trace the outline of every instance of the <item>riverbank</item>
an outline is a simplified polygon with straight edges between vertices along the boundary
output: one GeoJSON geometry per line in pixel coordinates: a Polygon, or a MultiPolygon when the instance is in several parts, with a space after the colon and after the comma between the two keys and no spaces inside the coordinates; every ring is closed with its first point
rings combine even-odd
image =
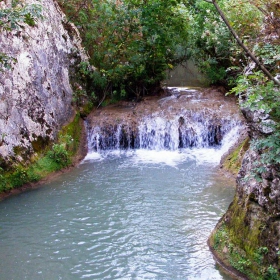
{"type": "MultiPolygon", "coordinates": [[[[223,271],[232,278],[236,280],[249,280],[249,278],[244,274],[237,270],[226,261],[225,260],[214,248],[214,245],[212,241],[211,237],[210,237],[207,242],[207,243],[215,261],[221,270],[223,271]]],[[[215,230],[211,233],[211,236],[213,236],[213,233],[215,230]]]]}
{"type": "Polygon", "coordinates": [[[84,121],[80,118],[79,122],[81,130],[80,136],[78,140],[79,143],[77,151],[71,158],[71,165],[68,166],[59,170],[52,172],[48,174],[39,180],[35,182],[30,182],[26,183],[19,187],[7,190],[3,192],[0,192],[0,202],[3,200],[15,195],[17,195],[23,192],[39,188],[41,185],[50,182],[59,176],[66,173],[70,172],[83,160],[87,153],[87,134],[86,129],[84,125],[84,121]]]}

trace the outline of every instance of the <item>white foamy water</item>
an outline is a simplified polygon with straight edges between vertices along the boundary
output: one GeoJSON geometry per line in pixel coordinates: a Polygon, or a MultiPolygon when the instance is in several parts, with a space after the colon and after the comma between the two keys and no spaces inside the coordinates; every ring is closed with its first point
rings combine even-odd
{"type": "MultiPolygon", "coordinates": [[[[226,133],[222,141],[220,146],[216,147],[199,147],[178,149],[164,149],[164,146],[160,145],[156,145],[157,141],[154,141],[153,145],[154,149],[139,149],[131,150],[133,149],[125,150],[118,149],[112,150],[108,150],[96,152],[92,151],[88,153],[83,162],[94,161],[99,161],[104,160],[108,158],[123,157],[124,156],[128,158],[128,164],[138,165],[143,164],[163,164],[174,167],[185,162],[187,160],[195,161],[197,165],[208,163],[214,165],[218,165],[223,155],[234,145],[238,138],[239,132],[242,128],[241,126],[237,125],[231,129],[228,133],[226,133]]],[[[160,140],[162,138],[160,136],[156,139],[160,140]]]]}
{"type": "Polygon", "coordinates": [[[97,152],[91,152],[87,154],[83,161],[83,162],[88,161],[99,161],[105,158],[99,153],[97,152]]]}

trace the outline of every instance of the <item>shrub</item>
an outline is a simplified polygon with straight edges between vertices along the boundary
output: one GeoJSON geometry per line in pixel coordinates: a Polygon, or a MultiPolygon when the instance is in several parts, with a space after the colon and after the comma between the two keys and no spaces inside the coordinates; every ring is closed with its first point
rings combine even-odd
{"type": "Polygon", "coordinates": [[[60,169],[69,166],[71,162],[68,151],[65,148],[65,144],[54,144],[52,148],[47,154],[48,157],[58,164],[58,169],[60,169]]]}

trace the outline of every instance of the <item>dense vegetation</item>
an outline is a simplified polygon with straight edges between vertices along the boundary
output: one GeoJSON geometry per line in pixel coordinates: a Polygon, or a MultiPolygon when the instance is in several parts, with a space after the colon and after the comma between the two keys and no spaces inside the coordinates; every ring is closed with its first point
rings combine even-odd
{"type": "MultiPolygon", "coordinates": [[[[211,84],[222,84],[232,91],[243,98],[242,107],[248,107],[252,110],[262,110],[270,121],[266,122],[268,133],[253,144],[258,150],[263,151],[261,167],[256,166],[255,174],[260,173],[267,164],[280,164],[279,121],[279,82],[275,79],[271,82],[271,78],[280,73],[280,5],[277,0],[266,1],[262,0],[253,1],[249,0],[221,0],[217,1],[199,0],[175,0],[171,1],[131,0],[119,1],[105,0],[101,1],[93,0],[73,0],[69,1],[59,0],[61,6],[68,16],[68,20],[74,22],[81,32],[84,45],[90,56],[90,63],[94,68],[84,64],[80,65],[81,80],[87,84],[88,94],[91,100],[99,105],[104,104],[109,100],[113,102],[122,98],[134,98],[138,100],[144,95],[155,93],[160,90],[160,82],[164,79],[167,70],[188,59],[193,59],[199,68],[208,78],[211,84]],[[225,14],[233,31],[238,34],[243,48],[238,45],[229,28],[219,14],[214,4],[218,5],[225,14]],[[251,53],[254,57],[259,65],[252,63],[251,53]],[[266,70],[271,76],[264,75],[262,69],[266,70]]],[[[79,100],[80,91],[76,90],[76,100],[79,100]]]]}
{"type": "Polygon", "coordinates": [[[78,26],[85,46],[90,56],[90,64],[95,67],[95,71],[90,72],[88,65],[81,65],[80,71],[89,82],[89,88],[92,97],[96,98],[101,103],[109,98],[114,100],[126,97],[140,99],[144,94],[156,92],[159,88],[160,82],[165,78],[166,70],[187,59],[188,53],[187,43],[188,39],[188,23],[186,11],[175,1],[165,1],[161,0],[153,1],[122,1],[122,3],[108,0],[101,1],[95,0],[82,1],[78,0],[67,1],[59,0],[59,2],[71,21],[78,26]]]}

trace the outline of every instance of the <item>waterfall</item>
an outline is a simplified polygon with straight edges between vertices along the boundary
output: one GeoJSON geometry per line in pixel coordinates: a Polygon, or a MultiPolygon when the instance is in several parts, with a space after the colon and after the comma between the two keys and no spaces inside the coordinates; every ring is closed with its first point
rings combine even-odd
{"type": "Polygon", "coordinates": [[[131,127],[125,122],[113,125],[104,126],[104,127],[97,126],[88,131],[88,135],[89,151],[115,150],[136,149],[161,150],[175,150],[194,147],[200,148],[209,147],[217,147],[221,146],[225,135],[234,128],[240,126],[236,121],[224,120],[221,122],[217,122],[217,120],[209,119],[196,113],[192,117],[187,119],[181,116],[171,119],[167,119],[157,116],[149,116],[140,121],[137,127],[131,127]]]}
{"type": "Polygon", "coordinates": [[[89,154],[86,159],[99,157],[100,154],[111,152],[129,152],[139,153],[138,151],[145,153],[145,157],[152,154],[155,158],[155,152],[161,152],[161,157],[167,157],[172,158],[171,152],[180,153],[180,159],[184,154],[190,156],[190,152],[197,158],[203,158],[202,153],[207,155],[207,160],[218,162],[222,155],[227,152],[230,147],[234,145],[238,138],[239,132],[245,128],[242,120],[238,115],[232,113],[226,103],[218,105],[218,109],[214,108],[216,104],[211,105],[207,99],[207,108],[202,102],[206,100],[199,96],[195,90],[191,90],[179,100],[178,95],[160,99],[157,104],[156,111],[152,111],[146,112],[146,108],[142,108],[143,114],[140,116],[132,116],[135,112],[128,114],[111,113],[109,118],[104,117],[100,122],[98,116],[88,127],[88,146],[89,154]],[[192,98],[195,95],[197,99],[192,98]]]}

